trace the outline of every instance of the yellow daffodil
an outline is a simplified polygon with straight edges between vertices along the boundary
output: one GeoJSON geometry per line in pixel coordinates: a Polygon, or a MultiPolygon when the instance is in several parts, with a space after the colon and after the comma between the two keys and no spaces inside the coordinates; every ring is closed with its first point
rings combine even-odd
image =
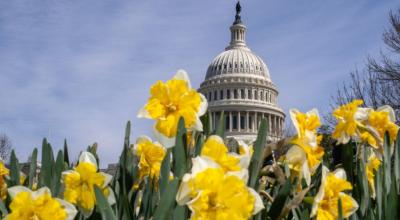
{"type": "Polygon", "coordinates": [[[138,163],[139,171],[139,180],[146,176],[148,176],[152,179],[156,181],[158,180],[160,174],[160,170],[161,164],[165,156],[166,152],[165,148],[157,142],[153,142],[148,136],[143,136],[138,138],[134,146],[133,151],[135,155],[139,158],[139,165],[138,163]]]}
{"type": "Polygon", "coordinates": [[[90,215],[96,203],[96,200],[94,190],[95,185],[101,189],[107,198],[109,203],[111,204],[115,203],[115,198],[113,193],[111,189],[108,185],[113,177],[103,172],[98,172],[97,163],[95,157],[91,153],[87,152],[83,152],[80,156],[78,165],[72,170],[64,171],[62,174],[62,181],[64,184],[64,199],[73,204],[77,205],[86,217],[90,215]]]}
{"type": "MultiPolygon", "coordinates": [[[[378,143],[383,143],[383,141],[384,135],[386,131],[389,133],[389,136],[392,144],[396,139],[398,130],[399,130],[399,126],[395,124],[396,119],[395,116],[394,110],[389,106],[385,105],[377,109],[376,111],[372,110],[369,115],[368,118],[368,125],[372,127],[377,133],[379,137],[378,143]]],[[[371,146],[375,147],[375,146],[371,144],[371,146]]],[[[383,146],[379,146],[377,147],[381,147],[383,146]]]]}
{"type": "Polygon", "coordinates": [[[313,109],[309,112],[303,113],[296,109],[291,109],[290,112],[291,119],[295,128],[296,128],[297,134],[297,139],[304,140],[309,143],[312,147],[316,147],[317,145],[317,128],[321,125],[319,117],[319,114],[317,109],[313,109]]]}
{"type": "Polygon", "coordinates": [[[375,190],[375,176],[374,172],[375,172],[378,170],[381,163],[380,158],[379,160],[373,152],[372,152],[368,159],[366,166],[366,172],[367,178],[371,192],[371,197],[374,198],[375,198],[376,195],[375,190]]]}
{"type": "Polygon", "coordinates": [[[338,109],[334,110],[333,115],[338,121],[338,122],[332,135],[337,140],[339,144],[345,144],[350,141],[351,137],[355,137],[360,138],[360,133],[359,128],[366,127],[362,124],[368,119],[369,112],[372,110],[369,108],[364,108],[358,107],[363,104],[363,100],[354,100],[349,103],[339,107],[338,109]]]}
{"type": "Polygon", "coordinates": [[[241,169],[240,164],[240,160],[237,154],[233,153],[229,153],[229,151],[227,147],[224,143],[221,137],[220,137],[216,135],[212,135],[207,139],[202,148],[200,156],[205,156],[210,158],[220,165],[225,171],[238,171],[241,169]]]}
{"type": "Polygon", "coordinates": [[[311,176],[317,168],[321,163],[324,153],[324,149],[318,145],[322,137],[317,135],[317,128],[321,125],[318,112],[315,108],[310,111],[305,113],[303,113],[295,109],[290,110],[290,115],[297,132],[297,134],[290,142],[293,146],[288,150],[285,156],[285,160],[293,174],[293,176],[297,176],[301,179],[303,177],[308,185],[311,183],[311,176]]]}
{"type": "Polygon", "coordinates": [[[342,169],[338,169],[333,172],[329,172],[328,168],[324,166],[322,169],[322,178],[320,187],[318,192],[314,199],[313,207],[312,208],[311,217],[317,216],[316,217],[317,220],[333,220],[338,219],[338,202],[340,197],[342,204],[343,217],[347,218],[353,214],[358,208],[358,204],[351,196],[344,193],[343,191],[351,190],[352,188],[350,182],[346,181],[346,172],[342,169]]]}
{"type": "Polygon", "coordinates": [[[10,205],[10,213],[4,218],[7,220],[54,220],[73,220],[78,211],[74,207],[71,203],[57,198],[53,198],[50,191],[46,186],[34,192],[27,188],[22,186],[15,186],[8,189],[10,196],[12,201],[10,205]]]}
{"type": "Polygon", "coordinates": [[[156,121],[155,128],[155,134],[157,138],[162,144],[164,146],[168,148],[174,146],[178,122],[179,118],[182,117],[185,119],[185,127],[190,130],[202,131],[202,124],[199,117],[205,113],[207,109],[207,101],[204,96],[191,87],[189,79],[186,72],[180,69],[173,78],[165,83],[161,81],[159,81],[151,87],[150,91],[151,95],[146,105],[138,112],[138,117],[153,119],[156,121]]]}
{"type": "Polygon", "coordinates": [[[239,149],[238,148],[239,152],[240,167],[248,169],[246,168],[248,168],[251,161],[251,158],[254,152],[253,146],[251,145],[246,144],[243,140],[236,140],[238,141],[239,149]]]}
{"type": "Polygon", "coordinates": [[[0,196],[2,200],[6,199],[7,195],[7,182],[6,184],[5,179],[9,174],[9,169],[6,168],[3,161],[0,161],[0,196]]]}
{"type": "Polygon", "coordinates": [[[193,159],[193,165],[191,173],[184,175],[182,182],[176,197],[178,204],[183,205],[187,204],[192,212],[191,219],[248,219],[253,215],[257,213],[264,208],[261,198],[254,190],[246,186],[245,181],[239,176],[231,174],[227,174],[220,166],[208,157],[197,157],[193,159]]]}

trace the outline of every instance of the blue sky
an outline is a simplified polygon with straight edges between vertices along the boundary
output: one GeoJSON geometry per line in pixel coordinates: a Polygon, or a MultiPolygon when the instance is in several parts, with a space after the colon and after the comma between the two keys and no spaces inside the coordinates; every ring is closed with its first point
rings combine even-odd
{"type": "MultiPolygon", "coordinates": [[[[113,0],[29,1],[16,0],[12,1],[0,1],[0,133],[6,133],[11,139],[18,156],[22,161],[27,159],[32,149],[39,146],[43,137],[48,137],[56,150],[62,147],[63,140],[67,137],[73,158],[77,156],[78,152],[94,142],[98,142],[102,168],[108,163],[116,161],[121,150],[125,123],[131,119],[133,138],[141,134],[151,135],[152,120],[136,119],[137,110],[146,102],[150,85],[159,79],[167,80],[180,68],[187,70],[196,88],[204,78],[206,69],[213,58],[225,48],[230,40],[229,27],[233,21],[235,1],[217,1],[213,0],[199,1],[176,0],[162,1],[117,1],[113,0]]],[[[316,106],[322,112],[327,112],[330,98],[339,84],[348,79],[349,71],[363,66],[368,55],[376,56],[384,46],[380,37],[388,22],[388,11],[400,7],[400,1],[343,0],[320,1],[316,0],[300,1],[254,1],[242,1],[242,19],[247,26],[247,43],[268,65],[272,79],[280,90],[279,102],[286,112],[294,106],[304,111],[316,106]]]]}

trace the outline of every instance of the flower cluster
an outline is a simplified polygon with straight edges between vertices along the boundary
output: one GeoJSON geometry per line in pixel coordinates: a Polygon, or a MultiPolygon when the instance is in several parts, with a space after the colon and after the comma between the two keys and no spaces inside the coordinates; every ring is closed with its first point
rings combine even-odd
{"type": "Polygon", "coordinates": [[[187,204],[192,212],[192,219],[248,219],[253,215],[258,213],[264,206],[260,197],[255,190],[246,186],[248,178],[248,172],[247,167],[249,163],[251,155],[251,147],[241,144],[242,154],[229,153],[222,139],[218,136],[210,136],[205,143],[201,151],[201,155],[192,159],[192,168],[190,173],[184,175],[183,179],[176,197],[177,202],[181,205],[187,204]]]}

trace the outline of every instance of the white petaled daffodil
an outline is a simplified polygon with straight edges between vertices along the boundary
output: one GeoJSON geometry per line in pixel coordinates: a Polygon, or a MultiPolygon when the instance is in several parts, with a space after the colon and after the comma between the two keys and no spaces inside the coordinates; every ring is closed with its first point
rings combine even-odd
{"type": "Polygon", "coordinates": [[[240,166],[247,169],[249,167],[251,160],[251,158],[254,152],[254,149],[252,145],[249,145],[242,140],[238,139],[240,140],[237,140],[239,147],[239,154],[240,166]]]}
{"type": "Polygon", "coordinates": [[[338,121],[335,129],[332,134],[332,137],[336,139],[338,144],[347,144],[352,138],[356,140],[360,140],[362,131],[361,130],[365,129],[365,123],[368,119],[369,114],[372,109],[370,108],[363,108],[359,106],[365,102],[356,99],[351,102],[341,106],[334,110],[333,115],[336,119],[338,121]]]}
{"type": "Polygon", "coordinates": [[[322,175],[321,184],[318,192],[314,199],[311,215],[311,218],[315,216],[317,220],[331,220],[338,219],[338,203],[340,198],[342,205],[342,209],[343,217],[347,218],[353,214],[358,208],[357,202],[349,195],[344,193],[344,191],[352,190],[352,186],[350,182],[346,181],[346,174],[344,170],[340,168],[335,170],[334,172],[330,172],[327,167],[323,166],[322,171],[322,175]]]}
{"type": "Polygon", "coordinates": [[[208,157],[199,156],[192,159],[193,164],[191,172],[184,175],[176,197],[178,204],[183,205],[187,205],[192,212],[191,219],[248,219],[253,215],[257,214],[264,206],[259,194],[251,188],[247,187],[245,178],[236,172],[227,172],[217,163],[208,157]]]}
{"type": "Polygon", "coordinates": [[[137,116],[140,118],[148,118],[156,121],[154,128],[156,138],[159,140],[164,147],[169,148],[175,144],[175,139],[177,131],[178,122],[181,117],[183,117],[185,121],[185,127],[190,131],[202,131],[203,127],[200,118],[207,111],[207,100],[203,95],[192,88],[187,73],[183,70],[179,70],[174,77],[166,82],[158,81],[150,88],[150,97],[147,104],[140,110],[137,116]]]}
{"type": "Polygon", "coordinates": [[[138,188],[138,183],[147,175],[155,184],[158,180],[160,175],[160,170],[162,162],[166,154],[166,150],[161,144],[157,142],[153,142],[148,136],[142,136],[137,139],[135,144],[133,148],[133,154],[139,158],[139,162],[138,166],[139,170],[138,173],[138,177],[134,184],[134,188],[138,188]]]}
{"type": "Polygon", "coordinates": [[[381,161],[372,150],[366,164],[366,173],[372,198],[375,199],[376,195],[375,188],[375,172],[379,169],[381,162],[381,161]]]}
{"type": "Polygon", "coordinates": [[[300,178],[304,178],[308,186],[311,182],[311,176],[317,168],[321,163],[324,152],[323,148],[318,145],[322,137],[317,135],[317,128],[321,125],[320,121],[319,116],[317,109],[313,109],[309,112],[303,113],[296,109],[291,109],[290,114],[294,127],[296,128],[297,134],[290,142],[293,146],[288,150],[285,156],[286,162],[294,175],[292,176],[298,176],[300,178]]]}
{"type": "Polygon", "coordinates": [[[94,186],[99,187],[108,201],[111,205],[115,203],[115,198],[114,194],[112,190],[108,185],[112,179],[112,176],[103,172],[99,172],[96,159],[92,153],[86,151],[81,153],[78,164],[73,170],[64,171],[62,174],[62,181],[64,185],[64,199],[73,204],[78,206],[80,210],[84,215],[86,217],[90,216],[94,208],[96,203],[96,199],[94,190],[94,186]]]}
{"type": "Polygon", "coordinates": [[[20,186],[9,187],[8,192],[11,198],[10,212],[5,218],[5,220],[53,220],[73,220],[77,213],[75,206],[68,202],[57,198],[53,198],[50,191],[47,187],[43,187],[36,191],[31,191],[29,188],[20,186]]]}

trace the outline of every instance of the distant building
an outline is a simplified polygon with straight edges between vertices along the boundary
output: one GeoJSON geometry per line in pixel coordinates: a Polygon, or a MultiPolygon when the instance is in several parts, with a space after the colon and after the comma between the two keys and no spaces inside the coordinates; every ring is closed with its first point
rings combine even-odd
{"type": "Polygon", "coordinates": [[[230,27],[231,35],[231,42],[225,49],[225,51],[216,56],[209,66],[204,80],[201,84],[199,90],[208,99],[209,109],[213,117],[212,126],[214,129],[218,124],[218,120],[222,111],[225,116],[225,126],[227,138],[234,137],[249,142],[255,141],[261,119],[266,118],[268,125],[268,131],[267,142],[273,142],[282,138],[285,115],[283,111],[278,105],[277,100],[278,94],[278,90],[271,80],[269,71],[266,65],[262,59],[249,49],[245,42],[246,27],[242,21],[240,16],[241,8],[239,2],[236,6],[236,14],[234,24],[230,27]]]}

